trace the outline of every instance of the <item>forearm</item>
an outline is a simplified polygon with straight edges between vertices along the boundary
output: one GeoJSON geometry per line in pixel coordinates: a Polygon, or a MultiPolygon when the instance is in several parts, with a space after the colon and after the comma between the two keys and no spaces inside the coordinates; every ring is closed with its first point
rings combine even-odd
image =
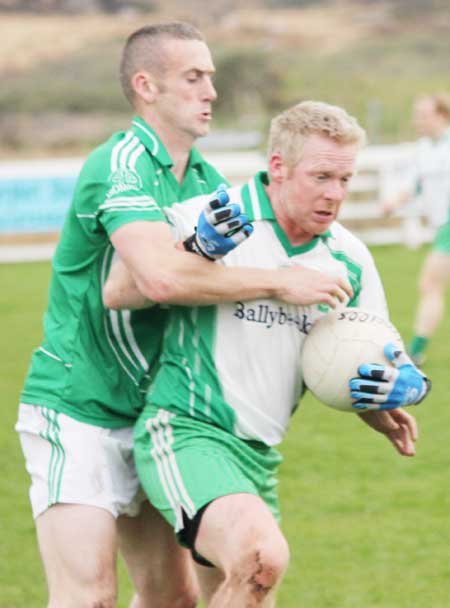
{"type": "Polygon", "coordinates": [[[111,240],[131,276],[118,275],[116,283],[112,286],[113,268],[104,289],[106,306],[114,308],[139,308],[149,305],[149,301],[162,304],[207,305],[225,301],[248,300],[263,298],[273,298],[300,305],[320,303],[335,307],[338,301],[344,301],[352,296],[351,287],[347,282],[301,266],[271,269],[229,267],[207,260],[196,255],[176,249],[167,225],[150,227],[142,223],[136,223],[113,233],[111,240]]]}
{"type": "Polygon", "coordinates": [[[178,251],[174,251],[174,255],[166,256],[163,263],[158,264],[153,271],[134,275],[137,288],[147,299],[167,304],[198,305],[216,304],[224,301],[243,300],[278,297],[279,293],[279,284],[276,271],[251,268],[229,268],[221,264],[208,261],[193,254],[178,251]]]}

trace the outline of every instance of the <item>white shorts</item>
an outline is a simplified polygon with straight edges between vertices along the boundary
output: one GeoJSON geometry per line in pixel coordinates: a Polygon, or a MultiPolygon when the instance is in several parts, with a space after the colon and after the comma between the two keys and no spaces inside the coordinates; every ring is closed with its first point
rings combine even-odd
{"type": "Polygon", "coordinates": [[[27,470],[31,477],[30,498],[34,519],[53,504],[62,503],[82,504],[104,508],[115,517],[123,514],[134,516],[139,513],[141,504],[146,498],[140,488],[133,457],[133,427],[129,427],[113,430],[84,423],[50,409],[34,405],[20,404],[19,415],[15,429],[19,433],[27,470]]]}

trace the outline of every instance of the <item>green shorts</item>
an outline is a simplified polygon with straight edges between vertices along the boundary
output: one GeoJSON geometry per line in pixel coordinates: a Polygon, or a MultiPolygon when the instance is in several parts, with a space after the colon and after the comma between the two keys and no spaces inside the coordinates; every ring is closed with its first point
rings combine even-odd
{"type": "Polygon", "coordinates": [[[432,247],[433,251],[442,252],[440,253],[450,254],[450,222],[448,222],[439,227],[434,238],[432,247]]]}
{"type": "Polygon", "coordinates": [[[177,532],[183,529],[183,513],[192,520],[199,509],[213,500],[222,496],[237,493],[248,493],[260,496],[279,522],[279,511],[276,472],[282,458],[277,450],[257,442],[245,441],[218,427],[181,414],[177,414],[148,404],[137,422],[135,433],[135,459],[140,481],[150,501],[161,513],[177,532]]]}

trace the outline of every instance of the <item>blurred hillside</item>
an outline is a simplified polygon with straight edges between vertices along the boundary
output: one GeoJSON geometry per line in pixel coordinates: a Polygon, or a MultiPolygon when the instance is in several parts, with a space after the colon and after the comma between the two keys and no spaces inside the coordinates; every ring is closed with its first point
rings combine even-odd
{"type": "Polygon", "coordinates": [[[264,129],[269,115],[303,98],[318,98],[343,105],[363,122],[373,142],[399,141],[413,137],[410,124],[410,106],[415,95],[424,91],[450,90],[450,5],[444,0],[353,1],[249,0],[242,9],[242,3],[226,0],[205,3],[201,0],[129,1],[119,0],[0,0],[0,73],[3,79],[0,94],[0,155],[11,157],[54,153],[75,154],[83,153],[115,129],[127,126],[129,110],[118,85],[117,68],[123,41],[130,32],[146,23],[170,19],[187,19],[202,28],[213,51],[217,69],[216,85],[219,93],[214,126],[247,129],[264,129]]]}

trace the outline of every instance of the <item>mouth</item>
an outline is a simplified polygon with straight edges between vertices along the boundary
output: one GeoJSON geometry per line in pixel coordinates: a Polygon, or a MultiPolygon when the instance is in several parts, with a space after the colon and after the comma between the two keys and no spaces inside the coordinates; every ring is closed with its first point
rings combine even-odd
{"type": "Polygon", "coordinates": [[[202,112],[201,112],[200,116],[201,120],[206,121],[210,121],[212,117],[212,113],[210,110],[206,110],[202,112]]]}
{"type": "Polygon", "coordinates": [[[314,217],[317,222],[322,223],[327,223],[333,220],[334,218],[334,214],[332,211],[324,210],[319,210],[314,212],[314,217]]]}

